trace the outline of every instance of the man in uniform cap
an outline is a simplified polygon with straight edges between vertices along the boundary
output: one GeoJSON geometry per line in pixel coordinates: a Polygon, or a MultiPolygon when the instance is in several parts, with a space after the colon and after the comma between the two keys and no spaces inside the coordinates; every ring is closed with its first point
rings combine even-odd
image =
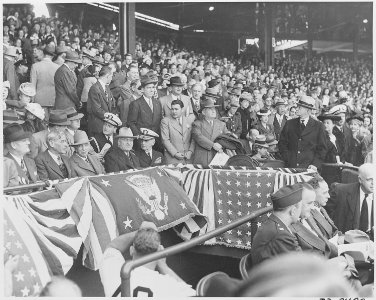
{"type": "Polygon", "coordinates": [[[114,137],[117,139],[117,147],[113,146],[111,147],[104,157],[104,164],[106,172],[116,172],[125,171],[131,169],[140,168],[140,163],[138,157],[134,154],[133,149],[133,143],[134,139],[137,139],[137,136],[134,136],[131,129],[126,127],[122,127],[119,131],[119,134],[114,137]]]}
{"type": "Polygon", "coordinates": [[[281,155],[287,167],[296,168],[311,168],[315,170],[321,168],[321,165],[325,158],[327,151],[327,144],[325,132],[323,124],[310,116],[315,106],[315,102],[313,98],[308,96],[303,95],[298,103],[298,112],[299,118],[288,120],[282,130],[278,146],[281,155]]]}
{"type": "Polygon", "coordinates": [[[213,158],[216,152],[223,152],[222,146],[218,143],[213,142],[219,135],[224,134],[228,134],[230,133],[226,127],[225,123],[216,118],[217,114],[216,107],[219,107],[213,103],[215,103],[213,98],[204,95],[204,99],[202,102],[202,118],[198,119],[193,123],[192,136],[195,141],[196,145],[193,160],[193,164],[200,164],[204,166],[208,166],[213,158]]]}
{"type": "Polygon", "coordinates": [[[267,259],[280,254],[293,251],[302,251],[295,236],[289,228],[290,225],[297,222],[300,216],[302,207],[302,197],[303,185],[300,183],[292,185],[287,185],[281,188],[270,197],[273,203],[273,213],[258,229],[253,240],[253,243],[251,253],[253,264],[257,264],[267,259]]]}
{"type": "Polygon", "coordinates": [[[118,128],[122,126],[121,120],[115,115],[109,112],[104,119],[103,125],[102,132],[98,133],[95,133],[90,142],[93,149],[98,154],[100,159],[102,159],[106,153],[114,144],[114,135],[118,128]]]}
{"type": "Polygon", "coordinates": [[[141,148],[135,151],[136,156],[139,158],[141,168],[146,168],[152,166],[163,165],[163,154],[153,149],[155,143],[155,139],[160,137],[158,134],[151,130],[146,128],[141,128],[141,134],[139,137],[141,140],[141,148]]]}
{"type": "Polygon", "coordinates": [[[57,70],[54,77],[55,89],[56,94],[55,103],[55,109],[66,109],[69,107],[74,107],[78,110],[81,106],[81,102],[77,95],[76,84],[77,86],[77,78],[75,72],[76,67],[82,62],[77,53],[69,50],[66,54],[65,61],[57,70]]]}
{"type": "Polygon", "coordinates": [[[33,102],[39,103],[43,108],[45,112],[45,118],[48,122],[49,116],[49,111],[54,107],[56,94],[55,90],[55,86],[54,77],[56,72],[59,67],[60,66],[55,63],[51,61],[55,55],[55,46],[48,45],[43,49],[44,57],[40,62],[34,63],[31,68],[30,75],[30,81],[36,90],[36,94],[33,102]]]}

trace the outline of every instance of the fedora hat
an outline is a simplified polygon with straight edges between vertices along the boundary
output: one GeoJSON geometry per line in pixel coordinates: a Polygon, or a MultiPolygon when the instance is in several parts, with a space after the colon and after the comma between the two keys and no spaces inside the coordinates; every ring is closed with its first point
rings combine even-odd
{"type": "Polygon", "coordinates": [[[221,105],[216,105],[214,100],[209,98],[205,98],[202,102],[201,100],[201,109],[200,109],[201,111],[206,108],[220,107],[219,106],[221,105]]]}
{"type": "Polygon", "coordinates": [[[220,82],[218,79],[213,79],[209,81],[208,84],[208,88],[212,88],[218,85],[220,82]]]}
{"type": "Polygon", "coordinates": [[[67,51],[66,54],[65,59],[66,61],[70,61],[78,64],[82,63],[82,61],[79,56],[77,52],[73,51],[67,51]]]}
{"type": "Polygon", "coordinates": [[[119,127],[122,125],[122,121],[114,114],[110,113],[107,113],[106,116],[103,121],[108,123],[114,126],[119,127]]]}
{"type": "Polygon", "coordinates": [[[278,142],[273,135],[267,135],[266,138],[266,143],[270,146],[278,144],[278,142]]]}
{"type": "Polygon", "coordinates": [[[218,95],[214,88],[208,88],[204,91],[206,92],[202,95],[208,97],[216,98],[216,99],[221,97],[222,96],[218,95]]]}
{"type": "Polygon", "coordinates": [[[304,95],[303,95],[299,101],[298,101],[297,105],[300,106],[310,109],[315,110],[315,101],[312,97],[304,95]]]}
{"type": "Polygon", "coordinates": [[[255,140],[254,144],[262,147],[269,148],[269,145],[266,140],[266,136],[264,135],[258,135],[255,139],[255,140]]]}
{"type": "Polygon", "coordinates": [[[56,49],[54,45],[52,45],[48,44],[43,50],[44,53],[47,54],[54,56],[56,55],[55,50],[56,52],[56,49]]]}
{"type": "Polygon", "coordinates": [[[72,146],[76,146],[88,143],[92,140],[94,139],[92,138],[89,139],[86,132],[81,130],[77,130],[74,135],[74,142],[70,145],[72,146]]]}
{"type": "Polygon", "coordinates": [[[265,109],[259,109],[261,110],[257,112],[257,115],[260,116],[267,116],[271,114],[271,112],[269,110],[265,109]]]}
{"type": "Polygon", "coordinates": [[[229,94],[234,95],[238,97],[242,96],[241,95],[241,89],[237,88],[233,88],[229,90],[228,93],[229,94]]]}
{"type": "Polygon", "coordinates": [[[52,110],[50,111],[49,124],[51,125],[55,125],[66,126],[70,125],[70,121],[67,118],[67,116],[66,111],[62,110],[52,110]]]}
{"type": "Polygon", "coordinates": [[[140,80],[141,82],[141,86],[143,87],[149,84],[156,84],[158,81],[158,77],[153,74],[147,74],[142,76],[141,76],[140,80]]]}
{"type": "Polygon", "coordinates": [[[18,56],[17,49],[16,47],[12,46],[8,46],[6,47],[5,47],[4,51],[4,55],[13,56],[11,57],[16,57],[18,56]]]}
{"type": "Polygon", "coordinates": [[[174,76],[170,78],[170,82],[169,82],[168,86],[174,86],[172,85],[179,86],[184,86],[184,83],[182,83],[181,78],[180,76],[174,76]]]}
{"type": "Polygon", "coordinates": [[[16,111],[12,109],[6,109],[8,110],[3,110],[3,124],[11,124],[15,123],[18,124],[22,124],[26,121],[20,119],[16,111]]]}
{"type": "Polygon", "coordinates": [[[333,121],[333,122],[341,120],[341,117],[338,115],[336,115],[327,113],[322,115],[321,115],[317,117],[318,119],[319,120],[323,122],[324,120],[329,119],[333,121]]]}
{"type": "Polygon", "coordinates": [[[127,127],[121,127],[119,131],[119,134],[114,137],[117,138],[130,138],[137,139],[138,137],[133,135],[133,133],[131,129],[127,127]]]}
{"type": "Polygon", "coordinates": [[[65,46],[59,46],[57,47],[56,48],[56,54],[59,55],[63,53],[65,53],[69,51],[69,48],[65,46]]]}
{"type": "Polygon", "coordinates": [[[30,83],[29,82],[25,82],[20,85],[18,90],[23,94],[30,97],[34,97],[36,94],[36,90],[34,86],[30,83]]]}
{"type": "Polygon", "coordinates": [[[94,64],[98,64],[103,66],[107,64],[102,57],[98,56],[97,56],[93,58],[92,61],[94,64]]]}
{"type": "Polygon", "coordinates": [[[231,101],[230,103],[230,107],[240,107],[239,101],[235,100],[236,101],[231,101]]]}
{"type": "Polygon", "coordinates": [[[284,99],[279,98],[275,103],[273,106],[276,107],[282,105],[287,105],[286,101],[282,100],[284,99]]]}
{"type": "Polygon", "coordinates": [[[45,116],[45,112],[41,105],[38,103],[28,103],[25,107],[25,109],[41,120],[44,120],[45,116]]]}
{"type": "Polygon", "coordinates": [[[20,124],[11,124],[9,125],[3,129],[4,142],[5,144],[21,140],[28,138],[30,138],[32,134],[29,132],[25,132],[23,128],[20,124]]]}
{"type": "Polygon", "coordinates": [[[67,119],[70,121],[74,120],[78,120],[82,118],[85,115],[81,113],[78,113],[74,107],[70,107],[66,109],[65,110],[65,111],[67,115],[67,119]]]}
{"type": "Polygon", "coordinates": [[[353,120],[358,120],[359,122],[363,122],[364,120],[364,119],[361,115],[357,114],[354,115],[346,119],[346,122],[349,122],[353,120]]]}
{"type": "Polygon", "coordinates": [[[160,137],[159,136],[157,133],[149,129],[145,128],[140,128],[141,134],[139,137],[141,139],[146,140],[150,140],[156,138],[160,137]]]}
{"type": "Polygon", "coordinates": [[[96,50],[95,52],[92,48],[91,50],[84,50],[82,51],[82,55],[83,57],[87,57],[92,60],[93,59],[94,59],[96,55],[96,50]]]}

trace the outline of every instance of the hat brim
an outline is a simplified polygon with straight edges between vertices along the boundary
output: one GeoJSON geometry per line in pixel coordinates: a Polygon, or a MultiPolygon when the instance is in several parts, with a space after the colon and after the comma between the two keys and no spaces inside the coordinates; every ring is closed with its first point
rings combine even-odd
{"type": "Polygon", "coordinates": [[[286,106],[287,104],[288,103],[277,102],[277,103],[272,106],[275,107],[283,105],[286,106]]]}
{"type": "Polygon", "coordinates": [[[337,115],[331,115],[329,116],[321,115],[317,117],[318,120],[323,121],[327,119],[329,119],[333,121],[333,122],[341,120],[341,117],[337,115]]]}
{"type": "Polygon", "coordinates": [[[260,116],[268,116],[272,113],[271,112],[263,113],[259,113],[258,111],[257,115],[260,116]]]}
{"type": "Polygon", "coordinates": [[[20,124],[20,125],[25,123],[25,121],[23,120],[18,120],[20,119],[16,120],[4,120],[3,118],[3,124],[8,124],[8,125],[16,123],[14,124],[20,124]]]}
{"type": "Polygon", "coordinates": [[[213,94],[204,94],[201,96],[211,98],[216,98],[217,99],[221,98],[221,96],[213,94]]]}
{"type": "Polygon", "coordinates": [[[120,123],[120,125],[115,122],[115,121],[107,119],[104,119],[103,121],[112,125],[116,127],[120,127],[121,125],[120,123]]]}
{"type": "Polygon", "coordinates": [[[158,83],[158,79],[157,81],[151,81],[141,82],[141,86],[139,87],[144,87],[149,84],[157,84],[158,83]]]}
{"type": "Polygon", "coordinates": [[[316,108],[306,104],[302,103],[298,103],[300,102],[296,103],[297,106],[301,106],[312,110],[316,110],[316,108]]]}
{"type": "Polygon", "coordinates": [[[72,117],[68,118],[69,121],[81,119],[85,116],[83,115],[85,114],[79,113],[78,114],[72,117]]]}
{"type": "Polygon", "coordinates": [[[137,139],[140,137],[136,136],[131,136],[121,135],[117,135],[113,137],[117,139],[120,138],[128,138],[137,139]]]}
{"type": "Polygon", "coordinates": [[[94,139],[93,137],[89,138],[87,140],[76,143],[73,143],[69,146],[76,146],[88,143],[94,139]]]}
{"type": "Polygon", "coordinates": [[[65,61],[68,61],[73,62],[79,64],[83,63],[81,62],[83,61],[79,59],[75,59],[65,58],[65,61]]]}
{"type": "Polygon", "coordinates": [[[254,145],[257,146],[267,148],[269,148],[269,145],[267,144],[262,144],[255,142],[254,141],[254,145]]]}
{"type": "Polygon", "coordinates": [[[71,124],[70,121],[67,120],[66,122],[62,122],[60,123],[51,121],[50,120],[48,124],[51,125],[63,126],[67,126],[71,124]]]}
{"type": "Polygon", "coordinates": [[[186,84],[182,83],[172,83],[168,84],[168,86],[183,86],[186,84]]]}
{"type": "Polygon", "coordinates": [[[11,139],[6,138],[4,139],[4,143],[9,143],[19,141],[24,139],[31,138],[32,134],[31,132],[24,132],[23,134],[19,135],[18,136],[11,139]]]}
{"type": "Polygon", "coordinates": [[[359,117],[351,117],[347,119],[346,118],[346,122],[349,122],[353,120],[356,120],[360,122],[364,122],[364,119],[363,119],[359,117]]]}

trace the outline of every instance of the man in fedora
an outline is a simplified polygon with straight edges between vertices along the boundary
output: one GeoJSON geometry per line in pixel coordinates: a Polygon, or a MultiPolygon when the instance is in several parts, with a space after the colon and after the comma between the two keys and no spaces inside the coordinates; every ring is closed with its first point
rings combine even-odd
{"type": "Polygon", "coordinates": [[[287,167],[294,168],[310,168],[315,170],[320,169],[321,165],[325,158],[327,151],[327,144],[325,132],[323,124],[310,116],[315,106],[315,102],[312,97],[303,95],[298,103],[298,112],[299,118],[288,120],[282,130],[278,146],[281,156],[287,167]]]}
{"type": "Polygon", "coordinates": [[[41,180],[61,180],[67,178],[72,178],[72,168],[69,159],[65,154],[69,148],[66,137],[65,133],[54,130],[48,133],[47,138],[48,149],[43,152],[39,153],[35,160],[39,176],[41,180]]]}
{"type": "Polygon", "coordinates": [[[77,87],[76,85],[77,91],[77,95],[80,100],[84,86],[84,79],[88,73],[87,71],[89,66],[91,65],[96,53],[92,50],[83,50],[82,53],[82,68],[79,72],[77,78],[77,87]]]}
{"type": "Polygon", "coordinates": [[[82,63],[77,52],[71,51],[66,51],[65,61],[57,70],[54,77],[55,88],[56,96],[54,109],[66,109],[69,107],[74,107],[78,110],[81,106],[81,102],[77,95],[77,89],[76,91],[77,81],[77,77],[75,73],[75,69],[77,68],[78,64],[82,63]]]}
{"type": "MultiPolygon", "coordinates": [[[[78,113],[74,107],[70,107],[65,110],[67,114],[67,118],[70,123],[65,130],[66,135],[68,144],[69,145],[73,144],[75,132],[80,128],[80,122],[83,116],[85,116],[81,113],[78,113]]],[[[73,154],[73,150],[75,150],[71,147],[69,147],[68,152],[65,154],[69,157],[73,154]]]]}
{"type": "Polygon", "coordinates": [[[214,99],[204,94],[204,99],[202,102],[202,116],[204,117],[193,122],[192,136],[195,141],[196,146],[193,158],[193,164],[200,164],[204,166],[208,166],[213,158],[216,152],[223,152],[222,146],[218,143],[213,142],[219,135],[223,134],[227,134],[231,133],[227,129],[225,123],[216,118],[217,114],[216,108],[219,105],[215,105],[214,99]]]}
{"type": "Polygon", "coordinates": [[[93,138],[89,139],[85,131],[77,130],[74,135],[74,140],[71,145],[74,149],[74,154],[70,157],[70,161],[72,169],[72,177],[91,176],[98,175],[106,173],[105,172],[104,168],[99,159],[97,155],[90,154],[91,147],[90,142],[93,138]]]}
{"type": "Polygon", "coordinates": [[[39,103],[45,111],[45,120],[49,120],[49,111],[54,107],[56,94],[55,90],[55,86],[54,77],[56,72],[59,67],[56,63],[52,62],[52,60],[55,55],[55,46],[51,45],[47,45],[43,50],[44,58],[39,62],[34,63],[31,68],[30,75],[30,81],[36,90],[36,94],[34,100],[35,103],[39,103]]]}
{"type": "MultiPolygon", "coordinates": [[[[30,140],[31,134],[24,131],[21,125],[15,123],[11,124],[4,128],[3,132],[4,138],[4,144],[7,151],[8,152],[5,157],[12,160],[15,164],[17,170],[18,178],[19,185],[26,184],[34,183],[39,180],[36,166],[34,160],[31,159],[25,156],[30,150],[30,140]]],[[[4,168],[4,178],[9,178],[13,177],[8,172],[11,168],[4,168]]]]}
{"type": "Polygon", "coordinates": [[[235,138],[239,138],[242,132],[242,128],[241,115],[237,111],[240,106],[240,105],[237,100],[233,100],[230,104],[228,109],[223,113],[222,114],[222,118],[221,116],[220,120],[226,123],[227,128],[232,134],[235,138]]]}
{"type": "Polygon", "coordinates": [[[109,66],[104,66],[100,71],[98,81],[94,84],[91,87],[88,94],[87,106],[88,120],[88,126],[89,136],[102,132],[104,118],[106,117],[108,113],[112,113],[117,114],[117,108],[115,104],[115,101],[110,90],[108,86],[112,79],[113,73],[113,69],[109,66]]]}
{"type": "Polygon", "coordinates": [[[140,168],[140,163],[138,157],[134,154],[133,149],[133,142],[138,136],[134,136],[131,129],[126,127],[121,127],[119,133],[116,137],[118,146],[116,148],[115,146],[111,147],[104,157],[105,163],[104,165],[106,172],[116,172],[125,171],[131,169],[140,168]]]}
{"type": "Polygon", "coordinates": [[[182,94],[184,84],[182,81],[180,76],[175,76],[170,78],[169,89],[170,87],[170,94],[162,97],[159,99],[162,106],[163,114],[164,117],[172,115],[171,114],[171,104],[173,100],[180,100],[183,102],[184,106],[183,111],[183,115],[184,115],[189,118],[195,118],[192,107],[191,102],[188,96],[182,94]]]}
{"type": "Polygon", "coordinates": [[[33,134],[31,138],[30,151],[29,156],[34,159],[38,154],[44,151],[48,148],[47,140],[47,136],[50,131],[56,131],[65,133],[67,126],[70,125],[70,121],[68,121],[66,111],[60,110],[50,110],[50,117],[47,129],[38,132],[33,134]]]}
{"type": "Polygon", "coordinates": [[[269,117],[269,119],[268,123],[273,126],[275,135],[276,136],[276,140],[279,140],[280,134],[287,120],[286,113],[286,104],[287,104],[283,99],[279,98],[278,99],[274,105],[276,112],[271,114],[269,117]]]}
{"type": "Polygon", "coordinates": [[[141,135],[139,136],[141,148],[136,150],[135,153],[139,160],[141,168],[145,168],[153,166],[162,165],[164,162],[162,153],[153,149],[154,143],[155,145],[156,138],[160,138],[158,134],[151,130],[146,128],[141,128],[141,135]]]}
{"type": "Polygon", "coordinates": [[[261,161],[272,159],[268,152],[269,146],[269,145],[266,140],[266,136],[264,135],[260,135],[258,136],[257,136],[253,145],[253,149],[256,151],[255,155],[252,156],[252,158],[257,160],[258,161],[263,162],[261,161]]]}
{"type": "MultiPolygon", "coordinates": [[[[134,134],[139,135],[141,134],[140,128],[146,128],[151,130],[155,132],[159,135],[160,131],[160,125],[162,117],[162,107],[161,103],[158,99],[154,99],[155,87],[158,80],[156,76],[149,74],[141,77],[141,88],[142,96],[136,100],[130,103],[129,110],[128,118],[128,122],[129,126],[134,134]]],[[[162,151],[163,147],[159,138],[158,138],[154,147],[157,151],[162,151]]]]}
{"type": "Polygon", "coordinates": [[[8,99],[14,100],[18,99],[18,97],[17,92],[20,85],[20,84],[16,71],[14,63],[15,63],[15,58],[19,56],[18,55],[16,47],[10,46],[6,46],[3,56],[3,81],[9,81],[10,85],[8,97],[8,99]]]}

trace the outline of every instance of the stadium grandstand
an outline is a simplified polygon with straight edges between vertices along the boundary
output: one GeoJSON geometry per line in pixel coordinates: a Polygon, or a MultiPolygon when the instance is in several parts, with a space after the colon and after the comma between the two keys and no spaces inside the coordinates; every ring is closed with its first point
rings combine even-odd
{"type": "Polygon", "coordinates": [[[138,296],[165,297],[374,297],[374,206],[373,181],[376,176],[373,155],[373,2],[97,2],[36,2],[30,3],[2,3],[3,61],[3,162],[4,296],[87,297],[138,296]]]}

